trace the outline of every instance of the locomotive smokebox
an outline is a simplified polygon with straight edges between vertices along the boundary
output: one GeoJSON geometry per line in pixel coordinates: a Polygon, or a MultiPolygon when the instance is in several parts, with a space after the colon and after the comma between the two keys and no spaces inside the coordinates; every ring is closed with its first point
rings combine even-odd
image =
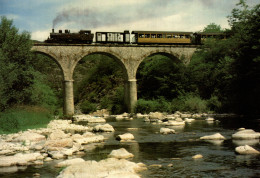
{"type": "Polygon", "coordinates": [[[52,33],[54,33],[54,29],[52,29],[52,33]]]}

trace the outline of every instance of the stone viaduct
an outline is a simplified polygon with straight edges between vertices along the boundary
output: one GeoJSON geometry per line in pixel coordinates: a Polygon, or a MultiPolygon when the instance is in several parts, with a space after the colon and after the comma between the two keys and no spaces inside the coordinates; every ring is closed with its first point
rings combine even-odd
{"type": "Polygon", "coordinates": [[[44,54],[52,58],[58,65],[62,71],[64,83],[64,100],[63,115],[74,115],[74,105],[73,82],[73,73],[76,66],[81,59],[86,56],[92,54],[103,54],[108,56],[116,60],[123,70],[125,83],[124,89],[125,93],[125,101],[129,112],[133,112],[135,104],[137,100],[137,85],[136,74],[139,64],[147,57],[153,55],[160,54],[168,56],[186,64],[189,63],[190,59],[197,47],[198,46],[190,45],[177,46],[175,45],[77,45],[73,44],[69,45],[40,43],[34,45],[31,49],[35,52],[44,54]]]}

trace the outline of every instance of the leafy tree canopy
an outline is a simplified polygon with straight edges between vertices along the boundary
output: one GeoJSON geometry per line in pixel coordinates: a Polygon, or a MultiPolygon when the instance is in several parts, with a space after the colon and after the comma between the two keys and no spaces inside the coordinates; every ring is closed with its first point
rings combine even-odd
{"type": "Polygon", "coordinates": [[[209,33],[214,32],[223,32],[223,31],[220,25],[218,25],[214,23],[210,23],[210,24],[206,26],[203,30],[203,32],[211,32],[209,33]]]}

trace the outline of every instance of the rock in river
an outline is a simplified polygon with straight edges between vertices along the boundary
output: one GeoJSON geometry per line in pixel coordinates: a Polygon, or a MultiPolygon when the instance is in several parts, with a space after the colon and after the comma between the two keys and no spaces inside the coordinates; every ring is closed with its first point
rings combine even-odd
{"type": "Polygon", "coordinates": [[[104,125],[98,124],[100,125],[96,125],[93,129],[93,131],[98,132],[113,132],[114,130],[113,126],[112,126],[108,124],[102,124],[104,125]]]}
{"type": "Polygon", "coordinates": [[[66,168],[59,174],[58,178],[68,178],[75,177],[99,178],[108,177],[112,178],[117,177],[123,177],[136,178],[141,177],[135,172],[146,169],[145,168],[143,164],[142,164],[131,162],[127,160],[123,159],[107,158],[109,159],[102,160],[98,162],[94,161],[86,161],[83,163],[75,164],[70,166],[66,168]]]}
{"type": "Polygon", "coordinates": [[[119,148],[121,149],[114,150],[107,156],[111,158],[125,159],[134,157],[134,156],[133,154],[128,152],[125,148],[119,148]]]}
{"type": "Polygon", "coordinates": [[[161,134],[174,134],[175,132],[175,130],[174,129],[166,128],[161,128],[160,131],[161,134]]]}
{"type": "Polygon", "coordinates": [[[57,167],[64,167],[76,164],[80,163],[84,163],[85,162],[84,159],[80,158],[75,158],[73,159],[67,160],[60,162],[56,165],[54,166],[57,167]]]}
{"type": "Polygon", "coordinates": [[[199,138],[202,140],[225,140],[225,137],[220,134],[221,133],[216,133],[216,134],[205,136],[199,138]]]}
{"type": "Polygon", "coordinates": [[[235,152],[241,154],[245,155],[246,154],[260,154],[260,152],[257,150],[247,145],[243,146],[240,146],[235,148],[235,152]]]}
{"type": "Polygon", "coordinates": [[[247,129],[239,131],[232,135],[232,138],[235,139],[259,139],[260,137],[260,133],[258,132],[253,131],[255,130],[250,129],[247,129]]]}
{"type": "Polygon", "coordinates": [[[134,140],[134,138],[133,134],[129,133],[124,133],[126,134],[118,135],[116,138],[117,140],[124,141],[134,140]]]}

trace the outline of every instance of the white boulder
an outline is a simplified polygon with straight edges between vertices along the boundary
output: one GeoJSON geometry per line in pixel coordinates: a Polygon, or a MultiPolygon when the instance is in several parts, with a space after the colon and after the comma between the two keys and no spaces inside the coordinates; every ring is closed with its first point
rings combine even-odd
{"type": "Polygon", "coordinates": [[[84,163],[85,162],[84,159],[80,158],[76,158],[68,160],[67,160],[60,162],[56,165],[54,166],[57,167],[65,167],[76,164],[84,163]]]}
{"type": "Polygon", "coordinates": [[[260,154],[260,152],[257,150],[248,145],[244,145],[246,146],[240,146],[235,148],[235,151],[236,153],[245,155],[246,154],[260,154]]]}
{"type": "Polygon", "coordinates": [[[47,126],[48,128],[53,129],[58,129],[66,131],[73,132],[78,131],[76,132],[92,131],[92,128],[91,128],[87,126],[72,124],[72,121],[70,120],[52,120],[47,126]]]}
{"type": "Polygon", "coordinates": [[[171,120],[167,122],[162,123],[166,126],[176,126],[185,125],[185,122],[183,121],[173,121],[171,120]]]}
{"type": "Polygon", "coordinates": [[[142,164],[131,162],[127,160],[123,159],[107,158],[109,159],[102,160],[98,162],[94,161],[86,161],[83,163],[74,164],[66,168],[59,174],[58,178],[67,178],[76,177],[99,178],[103,177],[112,178],[120,178],[125,177],[132,178],[136,178],[141,177],[135,172],[142,170],[144,170],[146,167],[142,164]]]}
{"type": "Polygon", "coordinates": [[[113,127],[114,126],[112,126],[109,124],[102,124],[104,125],[99,124],[99,125],[94,126],[93,131],[98,132],[114,132],[115,131],[113,127]]]}
{"type": "Polygon", "coordinates": [[[92,133],[88,133],[88,134],[85,133],[84,135],[76,134],[72,135],[72,139],[75,140],[73,141],[81,144],[96,143],[104,141],[104,136],[102,135],[96,135],[92,133]]]}
{"type": "Polygon", "coordinates": [[[19,153],[18,154],[11,156],[6,156],[0,157],[0,167],[7,167],[16,165],[25,166],[23,165],[28,165],[29,162],[34,162],[32,161],[40,160],[44,158],[40,153],[29,153],[25,154],[19,153]]]}
{"type": "Polygon", "coordinates": [[[215,119],[211,117],[209,117],[204,120],[208,121],[214,121],[215,119]]]}
{"type": "Polygon", "coordinates": [[[202,140],[225,140],[226,138],[219,133],[217,133],[216,134],[205,136],[199,138],[202,140]]]}
{"type": "Polygon", "coordinates": [[[255,130],[249,129],[246,129],[239,131],[232,135],[232,138],[235,139],[259,139],[260,137],[260,133],[258,132],[253,131],[255,130]]]}
{"type": "Polygon", "coordinates": [[[151,122],[156,122],[158,120],[162,120],[166,117],[162,114],[164,113],[156,112],[152,112],[150,113],[149,114],[149,118],[151,122]]]}
{"type": "Polygon", "coordinates": [[[124,133],[126,134],[118,135],[116,138],[117,140],[124,141],[134,140],[134,138],[133,134],[129,133],[124,133]]]}
{"type": "Polygon", "coordinates": [[[190,123],[194,121],[196,119],[190,118],[185,118],[184,121],[188,123],[190,123]]]}
{"type": "Polygon", "coordinates": [[[108,156],[108,157],[113,158],[121,159],[125,159],[134,157],[134,156],[133,154],[128,152],[125,148],[119,148],[121,149],[113,150],[108,156]]]}
{"type": "Polygon", "coordinates": [[[161,128],[160,131],[161,134],[174,134],[175,132],[175,130],[174,129],[166,128],[161,128]]]}
{"type": "Polygon", "coordinates": [[[28,131],[22,133],[15,139],[14,140],[14,141],[25,142],[25,141],[36,142],[42,141],[46,140],[45,136],[40,134],[28,131]]]}
{"type": "Polygon", "coordinates": [[[90,123],[105,123],[106,121],[104,118],[100,117],[93,116],[87,115],[83,115],[84,114],[80,115],[76,115],[72,117],[78,122],[83,121],[90,123]]]}
{"type": "Polygon", "coordinates": [[[199,159],[203,158],[203,155],[199,154],[195,155],[191,158],[195,159],[199,159]]]}

